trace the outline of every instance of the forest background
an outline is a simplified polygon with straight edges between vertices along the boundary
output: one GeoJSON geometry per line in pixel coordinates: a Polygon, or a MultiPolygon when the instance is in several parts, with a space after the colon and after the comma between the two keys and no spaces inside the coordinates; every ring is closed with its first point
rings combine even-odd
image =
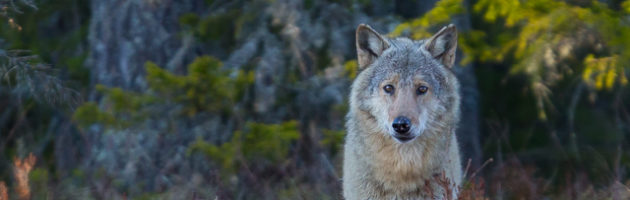
{"type": "Polygon", "coordinates": [[[458,59],[455,71],[462,83],[463,109],[462,121],[457,132],[467,175],[462,199],[629,199],[630,195],[628,170],[630,166],[630,117],[628,79],[630,49],[630,1],[610,0],[595,1],[499,0],[349,0],[180,0],[0,0],[0,199],[339,199],[345,116],[348,108],[349,85],[357,72],[354,32],[359,23],[367,23],[382,33],[419,39],[429,36],[443,26],[453,22],[460,30],[458,59]]]}

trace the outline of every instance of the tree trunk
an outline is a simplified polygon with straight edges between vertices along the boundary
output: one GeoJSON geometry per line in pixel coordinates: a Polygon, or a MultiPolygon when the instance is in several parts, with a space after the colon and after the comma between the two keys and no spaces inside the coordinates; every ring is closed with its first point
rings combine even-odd
{"type": "Polygon", "coordinates": [[[144,76],[144,62],[151,61],[165,68],[168,64],[175,65],[171,68],[181,67],[181,62],[172,59],[181,59],[176,54],[185,54],[187,49],[181,49],[190,47],[181,40],[178,18],[181,14],[194,11],[195,6],[201,4],[202,0],[186,0],[182,1],[162,0],[95,0],[91,2],[91,16],[88,39],[90,52],[86,65],[91,68],[92,84],[101,84],[112,87],[121,87],[127,89],[141,89],[146,87],[144,76]]]}

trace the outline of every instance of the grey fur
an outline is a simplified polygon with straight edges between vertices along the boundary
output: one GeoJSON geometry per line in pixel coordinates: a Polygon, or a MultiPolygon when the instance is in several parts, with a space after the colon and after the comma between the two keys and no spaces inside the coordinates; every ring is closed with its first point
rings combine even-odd
{"type": "Polygon", "coordinates": [[[385,38],[366,25],[360,25],[357,29],[357,49],[360,72],[353,83],[350,98],[350,108],[346,122],[347,131],[344,160],[343,190],[345,199],[408,199],[445,198],[448,194],[431,181],[434,175],[444,173],[454,186],[448,195],[455,196],[462,177],[458,145],[454,132],[459,121],[460,111],[459,83],[450,68],[453,64],[457,40],[455,26],[449,25],[427,40],[413,41],[406,38],[385,38]],[[397,116],[408,116],[412,123],[411,134],[416,138],[407,142],[402,142],[392,137],[395,133],[391,127],[392,121],[397,116]],[[395,90],[392,94],[384,93],[382,87],[387,84],[394,86],[395,90]],[[418,86],[427,86],[430,90],[424,94],[416,94],[418,86]],[[429,180],[431,184],[425,186],[425,180],[429,180]],[[429,196],[427,186],[433,195],[429,196]]]}

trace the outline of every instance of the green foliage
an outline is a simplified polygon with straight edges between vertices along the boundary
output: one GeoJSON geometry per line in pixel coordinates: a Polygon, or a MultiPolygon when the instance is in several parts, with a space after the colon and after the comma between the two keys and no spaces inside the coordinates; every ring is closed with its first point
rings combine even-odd
{"type": "Polygon", "coordinates": [[[154,90],[161,96],[171,98],[175,102],[185,105],[185,112],[189,115],[193,115],[200,111],[216,112],[220,111],[225,112],[230,112],[230,108],[243,97],[246,88],[254,82],[254,75],[252,71],[247,72],[241,71],[236,72],[235,77],[231,77],[233,72],[221,69],[222,65],[220,61],[208,56],[204,56],[198,58],[188,66],[189,75],[185,76],[175,75],[159,67],[153,63],[149,62],[145,65],[147,73],[147,79],[150,88],[154,90]]]}
{"type": "Polygon", "coordinates": [[[206,38],[214,40],[220,39],[224,34],[228,33],[230,25],[233,22],[230,20],[237,16],[237,13],[229,13],[215,16],[210,16],[200,21],[197,31],[202,38],[206,38]]]}
{"type": "Polygon", "coordinates": [[[627,0],[622,3],[622,8],[625,13],[630,13],[630,0],[627,0]]]}
{"type": "Polygon", "coordinates": [[[209,143],[199,139],[194,143],[190,145],[188,153],[196,152],[200,152],[208,156],[217,162],[222,166],[222,169],[230,173],[234,173],[237,166],[235,165],[237,157],[237,150],[240,150],[241,134],[236,132],[232,137],[232,141],[224,143],[218,146],[209,143]]]}
{"type": "Polygon", "coordinates": [[[618,56],[614,56],[599,58],[595,58],[593,54],[589,54],[585,59],[584,63],[585,67],[584,71],[582,75],[583,80],[586,84],[599,90],[605,89],[612,90],[613,86],[617,82],[624,86],[629,82],[624,72],[624,68],[618,65],[618,56]]]}
{"type": "MultiPolygon", "coordinates": [[[[512,72],[523,72],[533,77],[533,81],[541,81],[544,71],[543,67],[556,67],[559,61],[570,58],[577,47],[584,47],[583,41],[593,37],[607,45],[605,50],[596,50],[601,54],[607,54],[613,57],[624,53],[622,46],[626,47],[630,42],[627,36],[630,36],[629,27],[620,23],[617,12],[608,8],[604,5],[596,2],[590,7],[583,8],[562,2],[550,1],[528,1],[524,4],[508,5],[494,9],[503,10],[509,10],[515,6],[519,14],[512,16],[513,12],[496,15],[505,18],[504,26],[509,27],[517,25],[519,32],[504,35],[505,40],[501,43],[500,51],[495,51],[501,54],[493,59],[500,62],[508,53],[517,60],[512,72]]],[[[491,0],[484,0],[475,5],[475,11],[482,11],[486,2],[491,0]]],[[[585,58],[585,62],[591,63],[595,60],[585,58]]],[[[485,13],[492,12],[489,5],[485,13]]],[[[494,22],[493,18],[487,19],[488,22],[494,22]]],[[[617,61],[608,63],[616,66],[617,61]]],[[[545,81],[547,85],[553,81],[545,81]]],[[[621,59],[628,60],[630,56],[621,59]]]]}
{"type": "Polygon", "coordinates": [[[29,181],[32,195],[33,199],[45,199],[47,196],[49,192],[48,190],[49,176],[48,170],[43,168],[36,168],[30,172],[29,177],[29,181]]]}
{"type": "Polygon", "coordinates": [[[354,79],[357,75],[358,71],[358,64],[356,60],[349,60],[351,61],[347,61],[344,65],[344,70],[347,75],[350,79],[354,79]]]}
{"type": "Polygon", "coordinates": [[[102,111],[97,104],[93,102],[88,102],[78,107],[73,115],[73,119],[80,127],[84,127],[97,123],[114,128],[127,128],[144,120],[153,113],[148,105],[154,104],[158,102],[157,97],[150,95],[126,91],[120,88],[108,88],[102,85],[97,85],[95,89],[105,95],[103,103],[108,106],[102,111]]]}
{"type": "Polygon", "coordinates": [[[429,29],[437,25],[444,24],[451,21],[452,16],[464,12],[464,9],[462,0],[443,0],[437,2],[434,8],[429,11],[419,18],[412,20],[408,22],[404,22],[397,26],[390,34],[392,36],[408,35],[404,33],[410,33],[410,38],[416,39],[420,39],[425,38],[431,36],[431,33],[429,33],[429,29]]]}
{"type": "Polygon", "coordinates": [[[148,118],[157,114],[156,106],[172,103],[182,106],[178,114],[191,117],[200,112],[214,112],[229,113],[231,108],[242,99],[247,89],[254,81],[253,72],[236,71],[224,70],[220,61],[208,56],[203,56],[196,59],[188,66],[188,75],[177,75],[161,68],[151,62],[147,62],[145,66],[149,90],[143,94],[124,90],[120,88],[110,88],[100,85],[95,88],[104,95],[104,108],[100,109],[95,103],[87,103],[77,109],[73,118],[82,126],[98,123],[116,128],[125,128],[143,121],[148,118]]]}
{"type": "Polygon", "coordinates": [[[260,124],[251,122],[247,124],[244,132],[245,138],[245,144],[243,148],[243,153],[246,159],[250,160],[254,160],[258,158],[264,158],[274,163],[280,162],[286,159],[289,151],[290,144],[299,138],[298,124],[297,121],[290,121],[280,124],[260,124]]]}
{"type": "Polygon", "coordinates": [[[101,123],[110,125],[116,122],[115,118],[111,114],[103,112],[99,109],[97,104],[93,102],[87,102],[77,108],[73,115],[73,120],[81,127],[86,127],[93,124],[97,123],[101,123]]]}
{"type": "Polygon", "coordinates": [[[485,20],[491,22],[496,22],[497,18],[502,17],[506,18],[506,26],[512,26],[526,14],[520,11],[525,11],[520,9],[521,3],[519,0],[507,0],[503,1],[487,0],[480,0],[475,4],[473,8],[475,12],[481,12],[485,10],[483,16],[485,20]]]}
{"type": "MultiPolygon", "coordinates": [[[[589,7],[582,7],[562,1],[548,1],[540,0],[528,1],[510,0],[506,1],[492,0],[479,0],[473,6],[474,15],[479,15],[483,21],[483,30],[472,30],[460,34],[460,47],[467,55],[461,62],[466,63],[474,61],[485,63],[499,62],[508,64],[510,73],[527,75],[529,83],[528,90],[534,94],[540,119],[547,119],[546,108],[552,92],[550,88],[557,84],[565,78],[581,74],[584,82],[590,87],[600,90],[605,88],[610,90],[616,84],[623,86],[627,84],[626,74],[630,60],[630,54],[626,49],[630,44],[630,26],[619,17],[628,14],[625,10],[630,4],[628,0],[621,4],[622,10],[618,11],[609,8],[604,4],[595,2],[589,7]],[[594,54],[585,55],[578,50],[587,48],[593,50],[594,54]],[[583,59],[583,63],[568,63],[583,59]]],[[[450,16],[460,13],[461,9],[454,0],[445,0],[437,3],[435,8],[423,16],[400,25],[391,33],[396,36],[409,29],[413,38],[420,38],[430,36],[426,29],[450,19],[450,16]]]]}
{"type": "Polygon", "coordinates": [[[154,96],[141,94],[141,93],[126,91],[120,88],[109,88],[105,86],[101,85],[97,85],[96,90],[104,94],[105,94],[105,102],[112,105],[109,107],[113,113],[119,113],[131,110],[142,110],[143,106],[154,103],[158,100],[154,96]]]}
{"type": "Polygon", "coordinates": [[[189,153],[196,152],[200,152],[208,156],[220,164],[225,172],[234,173],[244,164],[248,164],[243,162],[254,162],[258,165],[277,165],[284,161],[289,152],[289,146],[299,138],[298,124],[297,121],[288,121],[280,124],[267,124],[248,122],[244,129],[235,131],[231,140],[220,145],[214,145],[199,139],[189,146],[189,153]]]}
{"type": "Polygon", "coordinates": [[[332,155],[334,155],[338,153],[342,146],[344,139],[345,134],[345,130],[332,130],[324,129],[323,131],[322,129],[323,137],[321,141],[320,139],[320,145],[321,145],[330,149],[332,155]]]}
{"type": "Polygon", "coordinates": [[[48,181],[49,176],[48,175],[48,171],[45,169],[40,168],[36,168],[30,172],[29,177],[30,181],[35,184],[40,183],[47,183],[48,181]]]}
{"type": "MultiPolygon", "coordinates": [[[[530,88],[536,97],[536,101],[541,119],[546,119],[545,103],[551,93],[549,87],[553,86],[565,76],[571,77],[573,71],[582,74],[583,80],[587,85],[597,89],[612,88],[615,83],[626,85],[625,68],[621,63],[628,63],[630,56],[625,49],[630,43],[630,31],[629,27],[620,22],[618,16],[621,14],[608,8],[604,5],[596,2],[590,7],[579,7],[562,2],[528,1],[516,7],[515,15],[500,13],[496,15],[505,18],[504,26],[516,28],[517,32],[502,34],[503,41],[497,43],[490,48],[497,56],[491,59],[501,62],[505,57],[510,57],[515,60],[510,72],[526,74],[531,82],[530,88]],[[601,59],[595,59],[593,55],[585,56],[577,53],[578,48],[593,48],[601,59]],[[573,69],[567,70],[561,68],[564,60],[585,60],[581,67],[579,64],[571,64],[573,69]],[[597,43],[602,43],[607,46],[597,47],[597,43]]],[[[482,11],[485,7],[480,4],[487,1],[482,1],[475,5],[476,11],[482,11]]],[[[517,5],[507,5],[496,9],[505,10],[517,5]]],[[[490,18],[486,18],[487,22],[495,22],[490,18]]],[[[491,12],[490,7],[487,7],[486,13],[491,12]]],[[[468,53],[474,56],[474,51],[468,53]]]]}
{"type": "Polygon", "coordinates": [[[200,20],[198,15],[194,13],[185,13],[179,17],[179,23],[182,25],[189,26],[187,27],[192,27],[196,26],[199,22],[199,20],[200,20]]]}
{"type": "Polygon", "coordinates": [[[186,13],[179,16],[179,23],[183,26],[186,31],[189,31],[199,38],[204,41],[213,41],[224,40],[228,37],[227,42],[231,41],[236,34],[233,34],[241,28],[244,19],[254,19],[254,16],[248,15],[244,17],[239,9],[228,9],[227,11],[207,16],[202,18],[198,15],[194,13],[186,13]]]}

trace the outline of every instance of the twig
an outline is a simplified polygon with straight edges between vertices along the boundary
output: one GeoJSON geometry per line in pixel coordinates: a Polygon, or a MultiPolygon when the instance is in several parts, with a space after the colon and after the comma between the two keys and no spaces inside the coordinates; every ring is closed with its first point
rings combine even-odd
{"type": "Polygon", "coordinates": [[[471,165],[472,160],[473,159],[469,158],[465,169],[464,172],[464,177],[463,175],[464,179],[465,179],[467,175],[471,165]]]}
{"type": "Polygon", "coordinates": [[[471,176],[470,178],[474,178],[479,171],[480,173],[480,169],[481,170],[487,165],[492,162],[493,162],[493,158],[490,158],[484,162],[481,166],[481,167],[476,170],[471,176]]]}

